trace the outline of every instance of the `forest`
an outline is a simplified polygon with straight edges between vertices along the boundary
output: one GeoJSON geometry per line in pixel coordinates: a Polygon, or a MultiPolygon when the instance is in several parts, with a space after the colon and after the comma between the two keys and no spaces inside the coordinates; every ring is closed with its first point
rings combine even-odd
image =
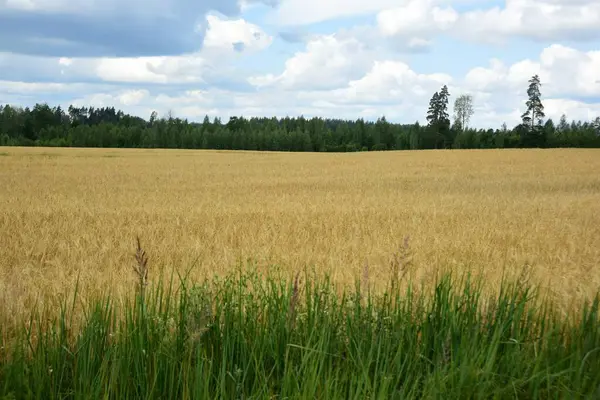
{"type": "Polygon", "coordinates": [[[258,118],[232,117],[225,123],[216,117],[212,121],[207,115],[201,123],[169,116],[159,117],[154,111],[148,120],[127,114],[112,107],[97,108],[69,106],[67,110],[44,103],[24,108],[0,104],[0,146],[18,146],[160,148],[327,152],[341,152],[428,149],[450,149],[600,147],[600,117],[592,121],[568,121],[564,114],[556,124],[551,118],[544,120],[539,78],[535,75],[529,82],[527,108],[522,117],[523,122],[509,129],[504,123],[500,128],[478,129],[468,127],[468,122],[473,113],[473,98],[469,95],[459,95],[454,104],[453,123],[448,113],[449,94],[446,85],[432,96],[427,114],[427,124],[399,124],[390,122],[383,116],[376,121],[328,119],[313,117],[258,118]]]}

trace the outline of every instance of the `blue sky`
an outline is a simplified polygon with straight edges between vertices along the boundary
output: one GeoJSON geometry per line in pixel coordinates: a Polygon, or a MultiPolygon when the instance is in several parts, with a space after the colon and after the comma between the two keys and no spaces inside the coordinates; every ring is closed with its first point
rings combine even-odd
{"type": "Polygon", "coordinates": [[[476,110],[470,125],[481,127],[499,127],[503,122],[516,125],[523,110],[527,81],[534,74],[540,74],[546,115],[558,119],[564,112],[569,118],[589,120],[600,116],[600,4],[597,0],[240,0],[82,0],[0,0],[0,103],[32,107],[37,101],[63,105],[111,106],[148,118],[153,110],[199,121],[206,115],[227,119],[230,115],[311,116],[375,119],[383,115],[394,122],[424,121],[429,98],[444,84],[450,87],[451,103],[460,94],[472,94],[476,110]]]}

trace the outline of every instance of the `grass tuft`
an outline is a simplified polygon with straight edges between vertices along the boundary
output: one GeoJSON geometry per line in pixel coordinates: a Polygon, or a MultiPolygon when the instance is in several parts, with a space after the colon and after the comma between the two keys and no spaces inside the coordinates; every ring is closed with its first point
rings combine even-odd
{"type": "Polygon", "coordinates": [[[0,398],[176,398],[180,399],[251,398],[361,399],[370,398],[561,398],[580,399],[597,397],[600,385],[600,297],[585,305],[578,317],[566,320],[540,299],[528,282],[504,282],[496,296],[482,296],[481,282],[467,275],[459,279],[443,273],[430,291],[407,284],[406,289],[391,291],[395,283],[382,295],[372,295],[357,284],[355,291],[338,290],[330,279],[307,276],[303,286],[297,273],[289,282],[278,277],[241,272],[192,284],[182,278],[176,286],[173,279],[150,286],[146,293],[148,258],[138,242],[136,255],[140,294],[120,309],[108,297],[89,304],[76,335],[65,312],[55,319],[43,319],[44,312],[36,313],[9,348],[3,350],[0,366],[0,398]]]}

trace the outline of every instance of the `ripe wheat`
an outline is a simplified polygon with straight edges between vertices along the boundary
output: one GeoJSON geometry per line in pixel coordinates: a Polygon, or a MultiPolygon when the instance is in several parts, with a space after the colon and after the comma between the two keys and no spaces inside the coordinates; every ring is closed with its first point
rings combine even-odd
{"type": "Polygon", "coordinates": [[[365,274],[373,287],[389,283],[391,265],[401,279],[405,272],[404,239],[408,237],[412,279],[427,279],[440,269],[473,270],[484,274],[490,288],[506,273],[524,274],[550,291],[552,296],[566,308],[596,293],[600,283],[600,152],[596,150],[415,151],[342,154],[306,154],[165,150],[49,149],[2,148],[0,167],[0,312],[5,320],[31,309],[35,303],[53,304],[71,293],[79,277],[79,291],[83,298],[109,292],[118,297],[128,294],[135,283],[130,270],[136,237],[140,237],[151,256],[151,281],[174,268],[196,278],[227,273],[241,264],[265,271],[278,269],[291,275],[305,268],[329,274],[336,283],[351,284],[355,278],[365,274]]]}

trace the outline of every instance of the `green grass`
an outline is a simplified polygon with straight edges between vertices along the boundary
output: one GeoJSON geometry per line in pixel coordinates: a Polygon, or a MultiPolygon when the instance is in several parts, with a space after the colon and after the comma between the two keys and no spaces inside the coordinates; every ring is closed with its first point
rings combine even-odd
{"type": "Polygon", "coordinates": [[[34,315],[13,344],[4,346],[0,354],[0,399],[332,399],[515,399],[596,399],[600,397],[600,329],[597,299],[568,320],[558,315],[525,284],[505,284],[495,297],[485,298],[475,281],[441,276],[431,292],[415,286],[373,297],[358,282],[355,290],[340,293],[328,280],[313,281],[307,274],[300,282],[240,273],[219,280],[186,285],[184,279],[140,292],[133,302],[119,309],[108,297],[88,305],[83,323],[74,333],[71,310],[76,303],[64,305],[60,318],[46,320],[42,311],[34,315]]]}

